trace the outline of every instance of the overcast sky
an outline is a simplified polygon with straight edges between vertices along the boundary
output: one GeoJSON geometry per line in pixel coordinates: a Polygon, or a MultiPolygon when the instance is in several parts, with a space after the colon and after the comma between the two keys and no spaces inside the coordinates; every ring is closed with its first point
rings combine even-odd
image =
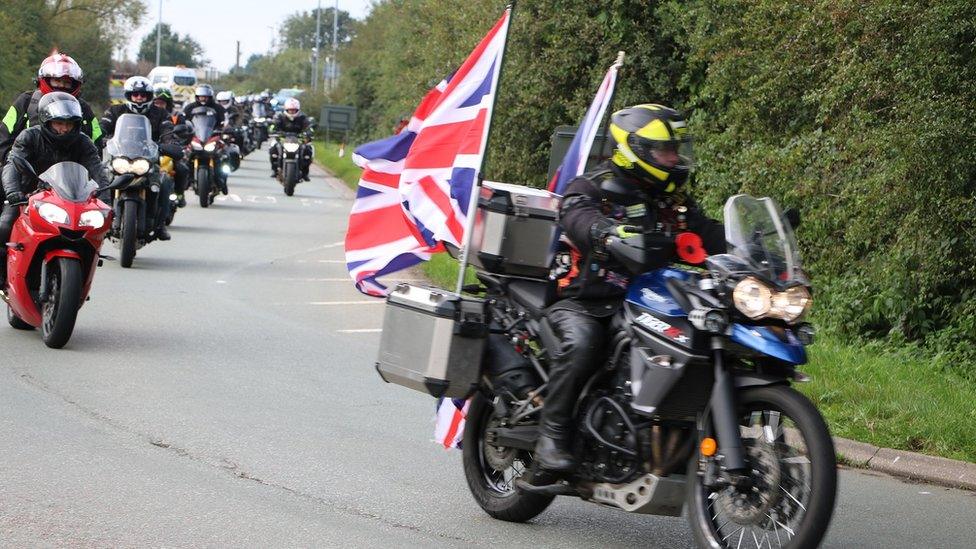
{"type": "MultiPolygon", "coordinates": [[[[200,44],[213,65],[222,71],[232,68],[235,62],[236,42],[241,40],[241,65],[245,64],[251,53],[267,53],[273,35],[277,36],[277,29],[289,15],[302,11],[311,11],[317,7],[318,0],[257,0],[219,1],[195,0],[143,0],[148,10],[142,25],[133,32],[125,53],[127,58],[133,59],[144,36],[154,30],[159,12],[159,2],[162,1],[162,21],[170,25],[174,31],[182,35],[188,34],[200,44]]],[[[349,12],[353,18],[362,19],[369,12],[371,0],[338,0],[339,10],[349,12]]],[[[336,0],[322,0],[323,9],[335,6],[336,0]]],[[[323,27],[333,22],[322,20],[323,27]]]]}

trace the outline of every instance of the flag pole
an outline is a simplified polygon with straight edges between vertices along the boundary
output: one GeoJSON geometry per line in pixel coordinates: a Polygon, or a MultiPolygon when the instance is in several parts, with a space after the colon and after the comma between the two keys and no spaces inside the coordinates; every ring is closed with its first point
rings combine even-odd
{"type": "Polygon", "coordinates": [[[505,39],[502,46],[497,76],[493,85],[493,91],[491,113],[486,123],[487,127],[485,141],[482,149],[483,153],[475,181],[470,193],[467,210],[467,214],[459,261],[459,270],[456,288],[456,294],[460,295],[463,289],[466,270],[469,262],[469,255],[471,240],[477,214],[477,207],[480,190],[483,179],[483,171],[489,143],[492,132],[492,120],[494,116],[498,93],[498,85],[501,80],[510,27],[516,2],[512,0],[506,8],[508,15],[505,27],[505,39]]]}
{"type": "MultiPolygon", "coordinates": [[[[606,159],[603,156],[603,151],[609,136],[609,124],[613,109],[613,102],[615,98],[617,86],[615,85],[607,105],[607,110],[604,115],[604,119],[601,125],[603,132],[603,137],[597,155],[601,162],[606,159]]],[[[619,80],[619,69],[623,66],[625,55],[625,51],[618,51],[617,57],[615,62],[611,68],[616,67],[617,71],[617,77],[619,80]]]]}

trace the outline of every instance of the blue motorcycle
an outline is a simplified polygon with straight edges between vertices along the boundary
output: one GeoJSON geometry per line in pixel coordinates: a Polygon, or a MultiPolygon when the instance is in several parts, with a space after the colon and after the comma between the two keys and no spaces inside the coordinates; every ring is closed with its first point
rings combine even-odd
{"type": "MultiPolygon", "coordinates": [[[[541,513],[557,495],[568,495],[633,513],[680,516],[685,508],[696,542],[703,547],[816,547],[825,535],[834,507],[837,481],[835,452],[828,428],[814,404],[790,386],[808,379],[798,368],[806,362],[806,346],[813,342],[813,328],[803,320],[812,303],[810,283],[801,266],[792,224],[772,199],[737,195],[727,201],[724,212],[728,253],[706,258],[704,270],[674,265],[644,273],[631,281],[624,304],[611,322],[605,365],[590,378],[577,402],[574,452],[580,466],[573,476],[551,484],[532,485],[533,457],[540,412],[545,404],[550,353],[559,346],[543,312],[554,299],[552,283],[479,273],[494,324],[482,380],[470,403],[463,442],[463,462],[468,485],[477,502],[492,518],[523,523],[541,513]]],[[[652,263],[641,235],[626,239],[608,238],[606,250],[635,273],[652,263]]]]}

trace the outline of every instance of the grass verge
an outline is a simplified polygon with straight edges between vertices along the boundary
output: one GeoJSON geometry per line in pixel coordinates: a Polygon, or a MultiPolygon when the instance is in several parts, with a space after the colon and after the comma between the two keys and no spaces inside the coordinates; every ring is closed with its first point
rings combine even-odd
{"type": "Polygon", "coordinates": [[[345,182],[351,189],[356,190],[361,173],[361,169],[352,162],[352,147],[346,146],[345,153],[341,158],[339,155],[339,143],[335,142],[325,142],[321,140],[314,140],[313,144],[315,151],[315,161],[326,168],[332,173],[345,182]]]}
{"type": "Polygon", "coordinates": [[[843,342],[829,334],[822,337],[810,348],[810,362],[802,369],[812,377],[812,382],[798,385],[799,389],[812,399],[827,419],[832,434],[881,447],[905,450],[972,462],[976,462],[976,439],[972,429],[976,422],[976,384],[941,368],[936,362],[908,351],[892,351],[873,346],[857,346],[843,342]]]}

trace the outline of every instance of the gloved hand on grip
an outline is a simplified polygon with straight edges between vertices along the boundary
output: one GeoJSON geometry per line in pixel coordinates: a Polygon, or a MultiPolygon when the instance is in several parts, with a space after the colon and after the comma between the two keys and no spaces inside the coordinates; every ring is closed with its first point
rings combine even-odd
{"type": "Polygon", "coordinates": [[[7,193],[6,198],[6,202],[11,205],[15,205],[20,204],[27,202],[27,198],[25,194],[19,191],[7,193]]]}

